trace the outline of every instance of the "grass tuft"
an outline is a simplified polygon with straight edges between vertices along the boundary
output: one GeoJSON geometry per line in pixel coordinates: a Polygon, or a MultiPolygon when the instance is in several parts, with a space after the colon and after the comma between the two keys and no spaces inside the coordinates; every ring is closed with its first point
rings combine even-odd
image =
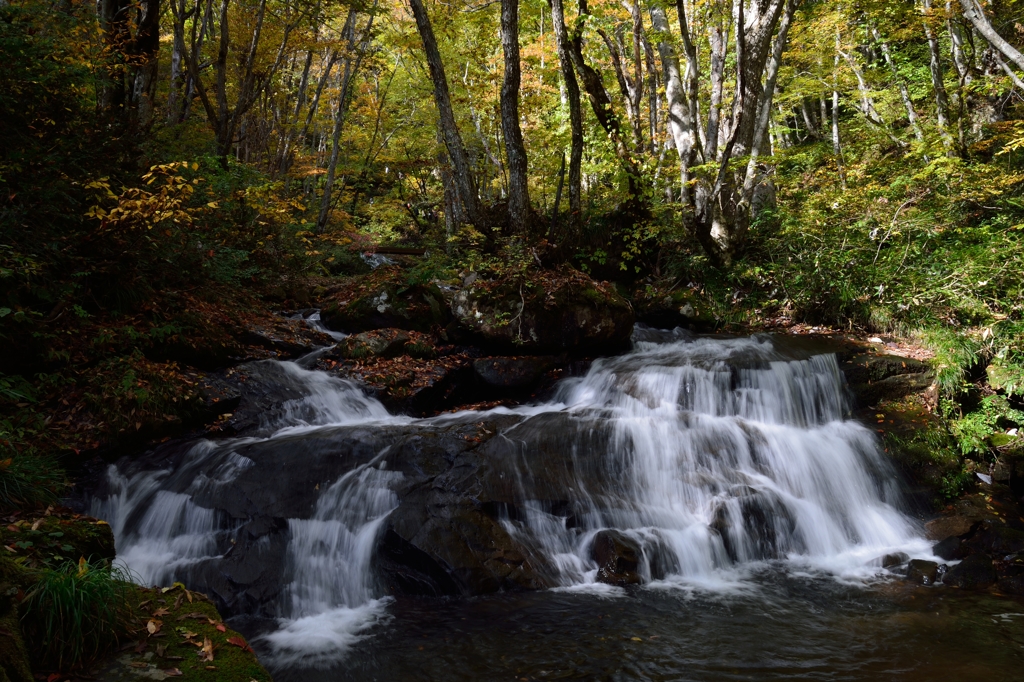
{"type": "Polygon", "coordinates": [[[42,507],[56,502],[66,488],[67,482],[64,472],[53,457],[37,454],[32,452],[10,454],[0,460],[0,511],[18,508],[42,507]]]}
{"type": "Polygon", "coordinates": [[[92,564],[83,558],[78,563],[68,562],[57,568],[45,570],[25,598],[23,621],[26,640],[40,664],[62,670],[78,669],[110,650],[126,632],[130,616],[128,597],[131,586],[125,572],[117,568],[92,564]]]}

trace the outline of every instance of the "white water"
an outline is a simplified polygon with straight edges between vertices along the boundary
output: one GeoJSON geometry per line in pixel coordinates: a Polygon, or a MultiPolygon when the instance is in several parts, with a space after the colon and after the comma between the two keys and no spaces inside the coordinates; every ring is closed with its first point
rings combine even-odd
{"type": "MultiPolygon", "coordinates": [[[[501,434],[514,442],[535,414],[564,411],[578,418],[579,429],[611,428],[610,446],[604,452],[571,452],[577,464],[599,462],[608,483],[601,492],[588,491],[583,480],[566,480],[567,494],[578,510],[573,521],[546,511],[544,503],[531,497],[530,471],[520,471],[521,518],[503,521],[507,530],[556,569],[559,588],[609,594],[620,590],[595,582],[599,566],[590,557],[594,536],[603,529],[618,529],[641,547],[640,572],[651,587],[723,590],[746,589],[750,574],[778,560],[794,571],[826,572],[845,580],[866,580],[880,574],[878,557],[898,550],[926,558],[930,551],[916,524],[900,511],[899,490],[873,433],[849,418],[844,383],[833,355],[793,360],[766,339],[691,340],[663,336],[659,341],[638,341],[633,353],[596,362],[585,377],[564,381],[552,403],[496,412],[520,414],[524,421],[501,434]]],[[[319,492],[311,519],[288,519],[287,586],[279,603],[280,629],[266,637],[281,666],[328,666],[386,616],[386,601],[375,589],[370,563],[380,526],[400,501],[391,489],[403,473],[387,469],[384,452],[319,492]]],[[[253,462],[235,451],[256,438],[197,444],[176,466],[158,471],[110,471],[111,497],[94,500],[92,513],[111,522],[117,541],[119,558],[143,584],[167,584],[186,575],[190,565],[221,556],[237,523],[195,503],[197,498],[216,499],[217,491],[253,462]]],[[[466,417],[453,415],[418,421],[394,416],[351,384],[292,364],[267,362],[260,368],[295,393],[262,422],[262,439],[294,437],[329,426],[352,424],[443,424],[466,417]]]]}

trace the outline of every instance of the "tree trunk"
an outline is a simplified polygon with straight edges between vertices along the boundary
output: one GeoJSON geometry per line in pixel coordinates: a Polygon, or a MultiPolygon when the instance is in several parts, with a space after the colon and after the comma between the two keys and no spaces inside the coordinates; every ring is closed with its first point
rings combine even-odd
{"type": "Polygon", "coordinates": [[[464,213],[470,223],[479,227],[484,227],[479,206],[477,187],[470,162],[460,134],[458,130],[451,102],[446,74],[431,24],[422,0],[409,0],[411,7],[423,45],[434,90],[434,96],[439,115],[439,122],[442,136],[454,174],[453,182],[464,213]]]}
{"type": "Polygon", "coordinates": [[[175,125],[181,121],[182,111],[181,97],[185,70],[185,40],[183,28],[186,10],[186,0],[171,0],[171,8],[173,17],[172,26],[173,36],[171,60],[171,68],[166,119],[168,125],[175,125]]]}
{"type": "Polygon", "coordinates": [[[695,125],[683,86],[678,57],[672,44],[669,24],[664,10],[660,5],[652,4],[649,10],[653,29],[659,34],[658,48],[661,59],[668,111],[668,126],[675,148],[679,154],[681,197],[682,205],[687,206],[691,205],[689,189],[690,168],[694,161],[695,151],[695,125]]]}
{"type": "Polygon", "coordinates": [[[565,24],[562,0],[548,0],[552,13],[552,23],[556,39],[559,60],[570,117],[571,143],[568,171],[570,216],[569,217],[569,230],[570,240],[578,237],[582,214],[582,179],[581,170],[584,142],[582,123],[581,95],[570,54],[572,49],[565,24]]]}
{"type": "Polygon", "coordinates": [[[135,34],[128,49],[133,66],[132,71],[133,81],[132,86],[130,116],[132,129],[137,134],[148,129],[152,123],[155,106],[154,98],[158,71],[160,0],[139,0],[135,34]]]}
{"type": "MultiPolygon", "coordinates": [[[[615,113],[600,73],[586,62],[582,53],[582,35],[577,31],[570,41],[570,56],[574,66],[582,81],[596,118],[611,140],[614,150],[626,176],[627,188],[625,206],[626,211],[634,213],[641,211],[644,204],[643,195],[640,183],[641,173],[640,168],[624,139],[619,118],[615,113]]],[[[580,0],[580,16],[589,14],[586,0],[580,0]]]]}
{"type": "Polygon", "coordinates": [[[928,43],[930,59],[929,65],[934,95],[936,103],[937,123],[942,140],[948,154],[953,155],[952,143],[948,130],[948,116],[949,106],[948,97],[944,85],[940,51],[937,38],[930,24],[931,12],[931,0],[922,0],[923,25],[928,43]]]}
{"type": "Polygon", "coordinates": [[[976,0],[960,0],[964,15],[980,35],[999,52],[1006,58],[1013,62],[1018,68],[1024,70],[1024,54],[1011,45],[996,32],[976,0]]]}
{"type": "Polygon", "coordinates": [[[518,0],[501,0],[501,38],[504,61],[504,76],[500,98],[501,119],[509,174],[509,227],[512,234],[527,234],[530,211],[527,158],[519,120],[520,57],[519,44],[518,0]]]}
{"type": "Polygon", "coordinates": [[[355,31],[356,17],[356,9],[350,9],[342,36],[347,44],[345,63],[339,95],[339,99],[334,118],[331,152],[317,219],[317,232],[322,233],[326,228],[328,222],[334,182],[341,144],[341,135],[348,109],[349,94],[352,80],[360,69],[374,19],[373,13],[368,20],[366,27],[357,40],[355,31]]]}
{"type": "Polygon", "coordinates": [[[892,58],[889,44],[882,40],[877,28],[872,27],[872,33],[875,40],[880,46],[884,59],[893,77],[896,81],[902,102],[906,111],[909,123],[918,142],[922,142],[924,137],[905,79],[900,76],[892,58]]]}

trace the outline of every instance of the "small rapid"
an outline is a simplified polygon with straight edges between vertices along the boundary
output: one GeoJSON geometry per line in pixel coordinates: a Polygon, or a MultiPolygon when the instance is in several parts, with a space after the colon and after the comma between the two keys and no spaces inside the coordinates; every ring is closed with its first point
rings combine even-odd
{"type": "Polygon", "coordinates": [[[407,592],[467,594],[483,583],[490,592],[531,571],[528,584],[564,591],[621,592],[621,584],[715,592],[749,588],[753,576],[768,569],[825,576],[855,585],[885,577],[880,557],[898,552],[929,558],[930,550],[917,523],[906,514],[897,479],[873,432],[851,418],[851,402],[835,355],[795,353],[768,337],[715,339],[639,329],[631,353],[595,361],[585,376],[563,380],[550,401],[530,406],[416,419],[393,415],[353,384],[288,362],[258,362],[253,372],[281,387],[285,398],[265,413],[251,437],[199,442],[110,467],[103,485],[93,494],[91,513],[111,523],[120,561],[140,583],[165,585],[179,579],[228,603],[232,612],[275,620],[276,626],[262,638],[280,668],[327,667],[387,619],[390,594],[407,592]],[[466,543],[465,555],[492,552],[483,564],[496,578],[478,581],[449,554],[430,552],[442,544],[466,543]],[[636,553],[629,581],[608,574],[596,546],[608,542],[636,553]],[[223,576],[255,572],[276,576],[243,590],[223,576]],[[440,498],[469,511],[434,521],[440,498]],[[409,460],[410,442],[435,454],[409,460]],[[470,531],[460,524],[464,518],[481,519],[470,531]],[[511,547],[498,557],[484,545],[511,547]],[[470,464],[490,473],[477,480],[470,464]]]}

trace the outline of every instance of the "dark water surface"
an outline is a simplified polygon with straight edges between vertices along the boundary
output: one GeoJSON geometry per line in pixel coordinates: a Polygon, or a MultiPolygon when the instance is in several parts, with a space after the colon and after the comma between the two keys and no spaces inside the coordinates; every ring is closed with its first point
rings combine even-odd
{"type": "Polygon", "coordinates": [[[552,591],[461,599],[400,598],[388,605],[388,621],[367,632],[342,662],[326,670],[294,669],[273,671],[278,682],[350,680],[828,680],[974,680],[1003,681],[1024,680],[1024,601],[939,587],[916,587],[897,581],[868,587],[844,586],[829,578],[792,577],[774,573],[761,576],[741,593],[705,593],[655,587],[621,592],[614,596],[552,591]]]}

